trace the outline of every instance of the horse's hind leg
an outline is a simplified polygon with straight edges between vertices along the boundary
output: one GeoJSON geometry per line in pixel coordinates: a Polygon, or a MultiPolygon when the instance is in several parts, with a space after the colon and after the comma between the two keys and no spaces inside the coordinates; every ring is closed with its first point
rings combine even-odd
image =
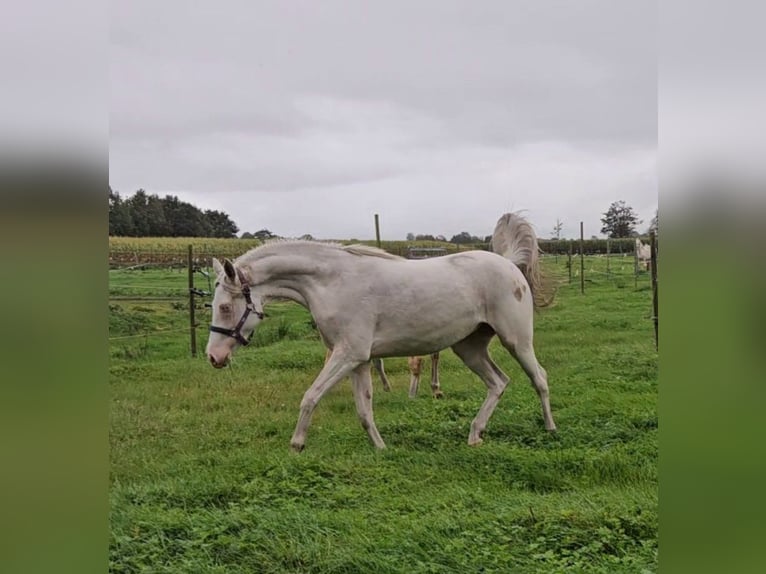
{"type": "Polygon", "coordinates": [[[435,398],[443,398],[443,392],[441,391],[439,378],[438,365],[440,356],[439,352],[431,354],[431,382],[432,396],[435,398]]]}
{"type": "Polygon", "coordinates": [[[452,346],[453,350],[466,365],[481,378],[488,388],[487,396],[478,413],[472,422],[468,441],[468,445],[479,445],[482,441],[481,434],[485,430],[487,423],[509,382],[508,378],[491,359],[486,348],[493,334],[491,331],[479,330],[452,346]]]}
{"type": "Polygon", "coordinates": [[[532,345],[531,344],[523,346],[506,347],[519,362],[525,372],[528,376],[540,399],[544,420],[545,428],[550,431],[555,431],[556,427],[551,411],[549,395],[549,389],[547,381],[547,373],[537,360],[532,345]]]}
{"type": "Polygon", "coordinates": [[[408,359],[408,364],[411,374],[409,392],[409,397],[414,399],[417,395],[423,359],[419,356],[410,356],[408,359]]]}
{"type": "Polygon", "coordinates": [[[372,407],[372,397],[373,389],[369,363],[365,363],[354,369],[351,376],[353,393],[356,405],[358,416],[362,426],[367,432],[375,447],[382,449],[385,445],[374,423],[372,407]]]}
{"type": "Polygon", "coordinates": [[[379,375],[383,386],[384,391],[389,392],[391,389],[390,383],[386,375],[382,359],[373,359],[372,363],[379,375]]]}

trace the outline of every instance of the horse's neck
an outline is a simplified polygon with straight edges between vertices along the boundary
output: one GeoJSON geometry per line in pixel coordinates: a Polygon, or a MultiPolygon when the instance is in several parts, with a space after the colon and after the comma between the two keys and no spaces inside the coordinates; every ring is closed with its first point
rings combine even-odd
{"type": "Polygon", "coordinates": [[[265,296],[271,298],[284,298],[292,300],[308,308],[316,297],[317,291],[321,286],[324,273],[324,265],[318,261],[326,261],[326,257],[318,258],[316,253],[311,252],[307,254],[295,253],[287,253],[283,255],[273,255],[244,263],[245,266],[259,269],[258,273],[251,275],[259,278],[257,288],[265,296]]]}
{"type": "Polygon", "coordinates": [[[287,287],[277,286],[271,286],[264,292],[264,296],[268,299],[273,299],[277,300],[282,299],[286,299],[291,300],[309,309],[309,304],[307,299],[300,290],[287,287]]]}

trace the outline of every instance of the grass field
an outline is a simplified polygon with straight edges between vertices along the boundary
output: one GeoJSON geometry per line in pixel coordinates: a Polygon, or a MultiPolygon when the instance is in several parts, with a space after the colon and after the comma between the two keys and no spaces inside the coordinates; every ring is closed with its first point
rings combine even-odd
{"type": "MultiPolygon", "coordinates": [[[[444,352],[440,370],[445,399],[433,401],[425,384],[416,400],[407,399],[408,374],[404,357],[385,361],[394,390],[386,394],[375,378],[374,416],[388,449],[375,451],[358,421],[347,380],[326,395],[316,410],[303,454],[295,455],[288,448],[302,395],[322,366],[324,351],[307,312],[291,302],[272,305],[252,347],[240,350],[232,367],[219,372],[189,353],[187,304],[181,301],[112,301],[110,305],[111,465],[111,515],[110,572],[249,573],[462,572],[656,572],[657,562],[657,354],[654,348],[650,288],[646,272],[634,284],[631,259],[606,278],[601,257],[587,258],[586,295],[579,294],[579,281],[560,285],[555,306],[536,315],[537,356],[548,371],[553,411],[559,430],[555,436],[544,432],[538,398],[515,362],[493,341],[492,356],[513,380],[490,421],[481,447],[466,446],[470,423],[486,395],[485,386],[449,351],[444,352]]],[[[166,296],[185,292],[186,274],[155,270],[110,273],[110,295],[166,296]]],[[[544,260],[549,273],[565,278],[564,258],[544,260]]],[[[202,306],[198,318],[204,328],[210,317],[202,306]]],[[[206,329],[199,328],[200,347],[204,349],[206,329]]]]}

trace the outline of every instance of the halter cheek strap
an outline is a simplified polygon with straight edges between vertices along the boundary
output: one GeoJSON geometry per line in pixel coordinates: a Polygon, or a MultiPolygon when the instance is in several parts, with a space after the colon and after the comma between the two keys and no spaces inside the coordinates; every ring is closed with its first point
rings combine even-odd
{"type": "Polygon", "coordinates": [[[242,286],[242,292],[246,301],[246,307],[244,312],[237,324],[233,329],[229,329],[212,325],[208,328],[212,332],[219,333],[236,339],[241,345],[246,346],[249,344],[254,332],[251,332],[250,337],[246,338],[241,331],[242,327],[251,313],[255,314],[261,321],[264,317],[264,313],[256,309],[251,297],[250,287],[245,279],[240,269],[235,270],[242,286]]]}

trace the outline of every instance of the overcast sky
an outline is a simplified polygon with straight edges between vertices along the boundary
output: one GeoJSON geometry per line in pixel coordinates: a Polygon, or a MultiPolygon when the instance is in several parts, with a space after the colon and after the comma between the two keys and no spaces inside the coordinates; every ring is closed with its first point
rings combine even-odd
{"type": "Polygon", "coordinates": [[[110,185],[125,196],[140,188],[159,195],[172,194],[205,209],[224,210],[244,232],[266,228],[285,237],[309,233],[318,238],[374,238],[374,213],[380,214],[382,239],[404,239],[407,232],[452,235],[464,231],[481,236],[490,234],[500,214],[510,210],[524,210],[542,237],[549,237],[557,217],[564,222],[563,236],[574,238],[584,220],[586,237],[600,234],[600,217],[612,201],[626,200],[644,221],[638,228],[643,232],[657,208],[657,67],[655,3],[639,1],[501,1],[270,2],[239,0],[193,3],[184,0],[138,1],[111,3],[110,185]]]}

